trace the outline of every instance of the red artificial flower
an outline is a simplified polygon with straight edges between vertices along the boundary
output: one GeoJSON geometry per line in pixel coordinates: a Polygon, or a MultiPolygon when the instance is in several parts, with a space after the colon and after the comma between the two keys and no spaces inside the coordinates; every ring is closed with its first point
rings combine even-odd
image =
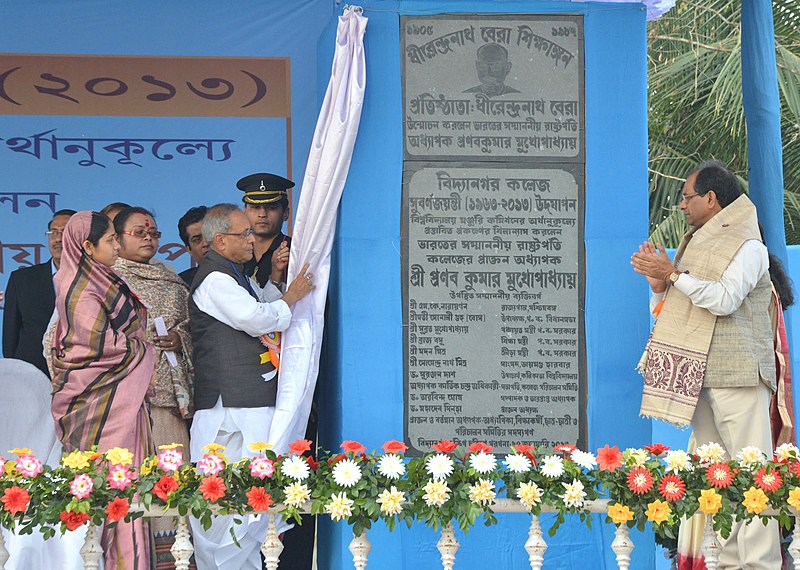
{"type": "Polygon", "coordinates": [[[289,445],[289,449],[290,453],[301,454],[306,451],[310,451],[312,442],[311,440],[299,439],[289,445]]]}
{"type": "Polygon", "coordinates": [[[13,486],[4,490],[3,496],[0,500],[3,504],[3,509],[12,513],[13,515],[19,512],[25,512],[30,501],[30,497],[28,491],[17,486],[13,486]]]}
{"type": "Polygon", "coordinates": [[[711,486],[722,489],[726,488],[732,484],[733,478],[730,468],[726,463],[713,463],[706,470],[706,478],[711,486]]]}
{"type": "Polygon", "coordinates": [[[270,494],[266,493],[264,489],[259,487],[253,486],[246,494],[248,501],[248,505],[255,511],[267,511],[268,509],[274,502],[271,498],[270,494]]]}
{"type": "Polygon", "coordinates": [[[562,452],[567,455],[571,454],[576,448],[576,446],[568,444],[559,444],[553,447],[553,449],[558,452],[562,452]]]}
{"type": "Polygon", "coordinates": [[[654,443],[656,444],[648,445],[644,446],[644,449],[651,453],[652,455],[657,457],[668,451],[671,448],[660,443],[654,443]]]}
{"type": "Polygon", "coordinates": [[[780,474],[777,469],[771,469],[768,473],[766,466],[762,466],[755,474],[755,483],[760,489],[766,492],[774,492],[780,489],[783,482],[780,474]]]}
{"type": "Polygon", "coordinates": [[[168,501],[168,495],[179,488],[179,485],[173,477],[168,475],[163,475],[153,488],[153,493],[165,502],[168,501]]]}
{"type": "Polygon", "coordinates": [[[350,452],[357,455],[366,452],[366,447],[356,441],[346,440],[340,446],[343,450],[346,453],[350,452]]]}
{"type": "Polygon", "coordinates": [[[306,461],[310,468],[313,472],[316,472],[319,466],[319,463],[314,460],[312,456],[306,456],[306,461]]]}
{"type": "Polygon", "coordinates": [[[400,454],[405,452],[408,448],[408,446],[401,442],[394,440],[385,442],[382,447],[385,453],[390,454],[400,454]]]}
{"type": "Polygon", "coordinates": [[[493,447],[486,444],[482,442],[476,442],[469,446],[470,453],[478,453],[483,452],[488,454],[492,452],[493,447]]]}
{"type": "Polygon", "coordinates": [[[791,470],[794,474],[795,476],[800,477],[800,461],[794,460],[791,464],[791,470]]]}
{"type": "Polygon", "coordinates": [[[328,461],[329,465],[332,465],[347,458],[345,454],[339,454],[339,455],[333,458],[328,459],[328,461]]]}
{"type": "Polygon", "coordinates": [[[649,491],[653,488],[653,479],[651,474],[648,469],[641,467],[632,470],[628,473],[627,482],[629,489],[636,494],[643,494],[649,491]]]}
{"type": "Polygon", "coordinates": [[[668,502],[673,502],[678,500],[684,496],[686,487],[685,483],[678,475],[670,474],[661,478],[658,487],[659,492],[668,502]]]}
{"type": "Polygon", "coordinates": [[[622,465],[623,454],[619,450],[618,446],[610,447],[607,444],[606,446],[597,450],[597,459],[600,470],[612,472],[622,465]]]}
{"type": "Polygon", "coordinates": [[[454,451],[458,446],[455,442],[448,440],[443,440],[431,446],[436,451],[443,453],[450,453],[454,451]]]}
{"type": "Polygon", "coordinates": [[[214,502],[225,496],[226,487],[223,479],[218,476],[209,476],[203,478],[198,488],[201,492],[204,499],[214,502]]]}
{"type": "Polygon", "coordinates": [[[59,516],[59,518],[65,525],[68,530],[73,531],[83,525],[91,517],[86,513],[80,513],[76,512],[62,511],[59,516]]]}
{"type": "Polygon", "coordinates": [[[121,520],[123,518],[128,514],[130,505],[129,504],[127,498],[120,498],[118,497],[111,501],[105,511],[106,512],[108,521],[112,522],[121,520]]]}
{"type": "Polygon", "coordinates": [[[524,444],[515,444],[510,447],[518,453],[525,455],[529,459],[530,459],[533,465],[535,466],[539,465],[533,453],[534,448],[530,445],[524,444]]]}

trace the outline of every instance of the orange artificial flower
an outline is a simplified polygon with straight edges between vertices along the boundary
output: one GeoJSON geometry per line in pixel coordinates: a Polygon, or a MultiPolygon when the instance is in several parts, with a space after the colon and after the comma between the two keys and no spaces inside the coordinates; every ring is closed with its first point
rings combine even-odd
{"type": "Polygon", "coordinates": [[[62,511],[59,516],[59,518],[65,525],[68,530],[73,531],[83,525],[90,518],[88,514],[68,511],[62,511]]]}
{"type": "Polygon", "coordinates": [[[267,511],[268,509],[274,502],[271,498],[270,494],[266,493],[264,489],[259,487],[253,486],[246,494],[248,501],[248,505],[255,511],[267,511]]]}
{"type": "Polygon", "coordinates": [[[209,476],[202,479],[199,488],[204,499],[214,502],[225,496],[226,487],[223,479],[217,476],[209,476]]]}
{"type": "Polygon", "coordinates": [[[450,453],[456,449],[458,445],[454,442],[449,440],[443,440],[431,446],[436,451],[443,453],[450,453]]]}
{"type": "Polygon", "coordinates": [[[174,478],[168,475],[164,475],[160,479],[153,488],[153,493],[161,499],[166,502],[170,493],[178,489],[179,485],[174,478]]]}
{"type": "Polygon", "coordinates": [[[356,455],[364,453],[366,451],[366,447],[356,441],[346,440],[340,446],[343,450],[346,453],[350,452],[356,454],[356,455]]]}
{"type": "Polygon", "coordinates": [[[121,520],[128,514],[130,506],[128,502],[127,498],[121,498],[117,497],[109,503],[105,511],[106,512],[108,521],[113,522],[121,520]]]}
{"type": "Polygon", "coordinates": [[[622,453],[617,446],[612,447],[606,446],[597,450],[597,459],[600,470],[612,472],[622,465],[623,454],[622,453]]]}
{"type": "Polygon", "coordinates": [[[4,495],[0,500],[3,504],[3,509],[12,513],[13,515],[19,512],[25,512],[30,501],[30,497],[28,491],[17,486],[13,486],[4,490],[4,495]]]}
{"type": "Polygon", "coordinates": [[[403,453],[409,448],[404,443],[394,440],[385,442],[382,447],[385,453],[390,454],[398,454],[403,453]]]}
{"type": "Polygon", "coordinates": [[[476,442],[469,446],[470,453],[480,453],[478,452],[490,453],[493,451],[493,447],[486,444],[482,442],[476,442]]]}
{"type": "Polygon", "coordinates": [[[299,439],[289,445],[289,449],[290,453],[301,454],[306,451],[310,451],[312,442],[311,440],[299,439]]]}

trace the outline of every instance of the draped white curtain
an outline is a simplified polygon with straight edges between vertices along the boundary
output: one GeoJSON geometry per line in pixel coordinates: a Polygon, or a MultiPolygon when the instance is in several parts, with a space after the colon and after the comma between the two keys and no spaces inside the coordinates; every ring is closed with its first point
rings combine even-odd
{"type": "Polygon", "coordinates": [[[339,19],[331,76],[316,127],[300,195],[292,241],[288,274],[290,283],[304,263],[309,263],[316,289],[294,306],[291,326],[287,330],[282,340],[281,363],[276,408],[270,431],[270,439],[277,453],[286,453],[289,443],[304,436],[309,415],[318,372],[323,329],[324,310],[330,271],[330,255],[335,230],[337,210],[349,168],[362,110],[366,75],[363,39],[367,22],[360,9],[348,7],[339,19]]]}

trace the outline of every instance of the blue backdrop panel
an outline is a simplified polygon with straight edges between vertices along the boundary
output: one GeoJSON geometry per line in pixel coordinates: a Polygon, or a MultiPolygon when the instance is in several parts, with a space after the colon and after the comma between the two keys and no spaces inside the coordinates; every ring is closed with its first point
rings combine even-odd
{"type": "MultiPolygon", "coordinates": [[[[402,124],[399,16],[444,13],[564,13],[585,15],[586,154],[586,329],[588,381],[588,434],[591,451],[606,443],[637,447],[651,442],[651,423],[638,417],[642,381],[634,370],[649,330],[647,284],[629,266],[630,255],[647,234],[647,164],[645,11],[642,5],[507,1],[376,1],[360,2],[369,21],[366,37],[367,89],[359,135],[343,198],[335,244],[323,377],[320,381],[321,407],[321,442],[327,449],[337,448],[343,439],[357,439],[370,449],[403,435],[400,251],[401,237],[402,124]]],[[[530,567],[523,547],[531,520],[526,515],[499,515],[499,526],[486,529],[479,524],[465,537],[457,533],[461,545],[456,564],[463,568],[493,567],[506,569],[530,567]]],[[[589,531],[577,519],[568,521],[548,543],[547,564],[560,568],[616,568],[611,546],[613,527],[601,523],[604,517],[595,517],[594,531],[589,531]]],[[[426,528],[399,529],[390,535],[381,522],[368,534],[373,545],[369,564],[381,569],[432,568],[439,565],[438,534],[426,528]]],[[[320,564],[332,570],[352,567],[352,560],[346,548],[353,536],[347,527],[320,519],[320,564]]],[[[654,554],[652,534],[635,535],[634,568],[653,568],[654,554]]],[[[332,59],[333,29],[320,43],[320,71],[332,59]]],[[[547,530],[553,518],[544,516],[541,524],[547,530]]]]}
{"type": "MultiPolygon", "coordinates": [[[[233,4],[204,0],[194,2],[50,1],[32,2],[13,0],[0,3],[0,19],[5,25],[0,41],[0,54],[76,54],[219,57],[277,57],[290,59],[291,118],[138,117],[2,115],[0,129],[0,193],[21,192],[57,193],[55,208],[99,209],[111,201],[122,201],[154,209],[163,234],[160,244],[179,243],[176,220],[191,206],[241,200],[234,183],[243,175],[264,170],[286,175],[290,155],[293,180],[301,181],[317,115],[317,40],[333,16],[334,0],[298,0],[290,3],[241,0],[233,4]],[[10,150],[8,140],[54,130],[49,136],[64,138],[230,139],[230,158],[212,161],[200,155],[177,155],[171,160],[158,159],[147,152],[134,158],[141,166],[119,164],[113,154],[96,152],[97,165],[80,166],[85,154],[60,152],[54,160],[47,149],[39,157],[10,150]]],[[[22,199],[16,214],[9,200],[0,203],[0,244],[41,244],[41,261],[48,260],[44,232],[53,212],[46,206],[30,207],[22,199]]],[[[4,247],[0,281],[2,291],[11,271],[34,261],[33,251],[26,257],[4,247]]],[[[189,266],[189,256],[176,245],[157,256],[182,270],[189,266]]]]}

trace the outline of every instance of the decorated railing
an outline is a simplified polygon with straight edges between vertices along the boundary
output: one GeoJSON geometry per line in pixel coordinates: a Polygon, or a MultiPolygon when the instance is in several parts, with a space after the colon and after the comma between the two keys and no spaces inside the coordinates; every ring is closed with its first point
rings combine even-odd
{"type": "MultiPolygon", "coordinates": [[[[195,466],[186,463],[179,445],[165,446],[134,469],[132,453],[118,447],[105,453],[71,452],[55,468],[44,465],[27,449],[9,450],[16,458],[5,461],[0,478],[0,524],[20,534],[40,531],[45,538],[89,525],[82,553],[86,568],[97,568],[102,554],[99,526],[142,517],[178,517],[178,532],[172,551],[179,569],[187,568],[193,551],[188,524],[189,514],[207,525],[217,514],[259,513],[297,519],[302,512],[324,515],[351,525],[354,537],[350,545],[355,568],[366,568],[371,547],[367,531],[380,519],[393,531],[397,523],[423,523],[442,532],[438,545],[444,570],[453,568],[459,546],[453,526],[467,532],[481,516],[486,526],[496,523],[496,513],[530,513],[530,534],[524,545],[532,568],[542,568],[547,546],[538,516],[544,511],[557,514],[548,534],[554,535],[566,516],[577,516],[588,523],[592,513],[599,513],[618,528],[611,546],[620,568],[628,568],[634,547],[628,530],[651,524],[658,537],[675,537],[680,520],[701,511],[706,517],[703,550],[708,570],[716,569],[720,546],[718,534],[726,538],[734,521],[750,521],[755,517],[772,517],[790,529],[800,507],[800,463],[795,445],[781,445],[770,460],[758,449],[746,448],[730,460],[716,443],[699,447],[694,455],[657,445],[623,451],[607,445],[594,454],[563,445],[539,450],[523,444],[513,446],[514,452],[499,460],[488,445],[476,442],[467,448],[442,440],[421,457],[404,458],[405,445],[395,441],[385,443],[383,452],[368,453],[358,442],[344,441],[341,454],[322,453],[319,463],[309,456],[310,441],[293,442],[288,453],[278,457],[264,443],[251,446],[252,457],[229,463],[222,447],[211,443],[195,466]]],[[[278,568],[282,547],[273,516],[262,549],[268,568],[278,568]]],[[[790,552],[800,570],[800,525],[796,523],[790,552]]],[[[0,568],[9,557],[0,536],[0,568]]]]}

